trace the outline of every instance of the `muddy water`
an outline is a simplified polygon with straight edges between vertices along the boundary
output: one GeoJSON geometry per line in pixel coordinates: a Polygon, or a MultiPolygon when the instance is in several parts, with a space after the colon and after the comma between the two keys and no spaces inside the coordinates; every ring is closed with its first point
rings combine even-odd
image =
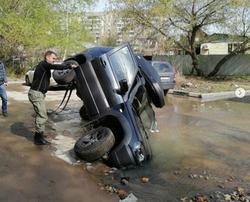
{"type": "MultiPolygon", "coordinates": [[[[194,196],[198,193],[209,195],[217,191],[225,193],[229,193],[238,186],[245,188],[246,191],[250,192],[250,108],[250,99],[246,98],[239,100],[232,100],[209,102],[202,102],[198,100],[179,97],[168,96],[166,99],[166,106],[162,109],[156,109],[158,124],[160,132],[152,134],[150,139],[154,155],[153,159],[142,167],[128,170],[119,170],[117,175],[103,175],[108,168],[101,162],[97,162],[93,164],[93,168],[90,172],[93,177],[104,184],[111,184],[116,187],[124,189],[128,192],[132,192],[140,201],[180,201],[181,198],[194,196]],[[128,185],[124,186],[119,183],[121,177],[128,177],[129,181],[128,185]],[[144,176],[149,177],[149,183],[142,183],[140,178],[144,176]]],[[[79,136],[83,134],[83,125],[85,124],[80,118],[78,112],[81,103],[77,100],[72,99],[68,107],[64,112],[57,114],[55,113],[50,115],[50,120],[47,126],[47,133],[52,143],[51,147],[42,149],[46,152],[71,164],[77,164],[77,160],[72,152],[75,141],[79,136]]],[[[27,106],[28,101],[26,96],[27,92],[27,88],[13,86],[9,85],[9,91],[12,91],[9,96],[10,100],[10,116],[8,120],[1,119],[1,126],[6,123],[5,128],[11,128],[11,133],[18,136],[13,138],[15,139],[19,136],[25,137],[24,142],[28,145],[32,144],[32,132],[33,126],[31,119],[32,109],[27,106]]],[[[49,92],[47,98],[48,109],[53,109],[56,107],[63,95],[56,92],[49,92]]],[[[7,141],[6,137],[1,134],[3,144],[7,141]]],[[[27,152],[33,155],[33,151],[28,148],[27,152]]],[[[18,150],[22,151],[23,142],[18,150]]],[[[72,174],[78,170],[72,168],[72,174]]],[[[86,164],[82,166],[86,169],[86,164]]]]}
{"type": "MultiPolygon", "coordinates": [[[[181,198],[188,197],[190,198],[200,193],[210,196],[219,191],[223,193],[229,193],[239,186],[250,192],[250,121],[250,106],[249,99],[206,102],[202,102],[196,99],[189,99],[182,97],[167,96],[166,99],[166,106],[162,109],[156,109],[159,131],[161,132],[152,134],[150,139],[154,155],[153,159],[142,167],[128,170],[120,170],[116,176],[104,175],[104,171],[108,169],[100,162],[93,163],[94,169],[90,173],[104,184],[111,184],[115,187],[120,188],[132,193],[141,201],[180,201],[181,198]],[[121,177],[127,177],[129,181],[128,185],[122,186],[119,181],[121,177]],[[144,176],[149,177],[149,183],[142,183],[140,179],[144,176]]],[[[74,156],[71,151],[76,138],[83,133],[83,124],[78,113],[79,106],[73,105],[69,106],[70,110],[57,115],[50,116],[50,123],[51,129],[55,130],[57,135],[53,141],[55,151],[50,151],[58,157],[70,163],[75,163],[74,156]]],[[[209,201],[216,201],[212,199],[209,201]]]]}
{"type": "Polygon", "coordinates": [[[247,100],[243,102],[230,101],[202,102],[198,100],[168,96],[166,99],[166,105],[163,109],[157,110],[157,116],[160,132],[156,133],[151,136],[151,144],[153,148],[154,157],[151,162],[141,168],[125,171],[122,174],[126,177],[130,177],[129,189],[133,191],[137,197],[145,201],[180,201],[181,198],[195,196],[198,192],[209,195],[217,191],[228,193],[237,186],[244,187],[250,193],[250,104],[247,100]],[[140,180],[143,175],[149,177],[149,183],[143,184],[140,180]]]}

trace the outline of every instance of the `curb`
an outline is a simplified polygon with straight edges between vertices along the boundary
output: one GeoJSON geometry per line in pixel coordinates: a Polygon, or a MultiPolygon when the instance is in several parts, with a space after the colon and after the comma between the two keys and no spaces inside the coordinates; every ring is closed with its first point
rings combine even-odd
{"type": "MultiPolygon", "coordinates": [[[[199,98],[203,100],[204,101],[212,101],[226,99],[232,98],[236,98],[235,91],[229,91],[214,93],[201,93],[191,92],[180,90],[169,90],[169,94],[185,96],[196,98],[199,98]]],[[[246,96],[250,96],[250,90],[246,90],[246,96]]]]}

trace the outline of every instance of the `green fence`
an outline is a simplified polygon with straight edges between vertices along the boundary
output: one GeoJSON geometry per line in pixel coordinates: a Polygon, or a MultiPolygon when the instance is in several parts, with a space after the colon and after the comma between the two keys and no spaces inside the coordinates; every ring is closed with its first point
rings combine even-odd
{"type": "MultiPolygon", "coordinates": [[[[225,63],[217,74],[219,76],[235,76],[250,75],[250,55],[236,55],[238,56],[234,56],[225,63]]],[[[175,69],[181,72],[186,75],[190,74],[190,73],[192,66],[192,61],[190,56],[188,55],[176,55],[174,56],[153,56],[153,60],[162,60],[167,61],[173,65],[175,69]]],[[[199,66],[204,73],[206,75],[212,71],[216,65],[225,55],[209,55],[207,56],[203,55],[199,55],[198,58],[199,62],[199,66]]]]}

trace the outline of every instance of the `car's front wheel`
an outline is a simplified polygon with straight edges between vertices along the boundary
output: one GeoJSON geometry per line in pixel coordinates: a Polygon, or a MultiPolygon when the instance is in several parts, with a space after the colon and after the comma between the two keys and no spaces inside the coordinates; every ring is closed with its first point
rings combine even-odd
{"type": "Polygon", "coordinates": [[[113,146],[115,142],[115,138],[112,132],[109,128],[105,127],[99,127],[97,128],[89,131],[77,141],[74,147],[74,150],[77,156],[82,159],[90,162],[99,159],[109,152],[113,146]]]}

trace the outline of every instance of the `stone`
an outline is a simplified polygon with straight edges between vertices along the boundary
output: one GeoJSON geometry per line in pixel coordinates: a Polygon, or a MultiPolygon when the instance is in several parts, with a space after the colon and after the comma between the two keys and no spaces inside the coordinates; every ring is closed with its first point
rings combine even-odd
{"type": "Polygon", "coordinates": [[[123,177],[122,179],[121,177],[120,183],[123,185],[127,185],[129,182],[129,177],[123,177]]]}
{"type": "Polygon", "coordinates": [[[147,177],[142,177],[141,180],[143,183],[148,183],[149,182],[149,178],[147,177]]]}
{"type": "Polygon", "coordinates": [[[86,170],[89,172],[91,172],[95,171],[95,168],[94,167],[90,165],[91,166],[86,166],[86,170]]]}
{"type": "Polygon", "coordinates": [[[132,193],[130,193],[127,197],[122,200],[119,200],[119,202],[137,202],[138,200],[134,194],[132,193]]]}
{"type": "Polygon", "coordinates": [[[245,196],[245,190],[241,187],[237,187],[237,190],[238,194],[240,197],[245,196]]]}
{"type": "Polygon", "coordinates": [[[227,194],[224,195],[224,200],[227,201],[231,201],[231,195],[227,194]]]}
{"type": "Polygon", "coordinates": [[[209,201],[207,197],[208,196],[196,196],[195,198],[195,202],[208,202],[209,201]]]}
{"type": "Polygon", "coordinates": [[[119,197],[121,200],[125,199],[128,195],[128,194],[125,190],[121,189],[117,190],[117,193],[119,197]]]}
{"type": "Polygon", "coordinates": [[[218,185],[219,188],[224,189],[225,188],[224,185],[218,185]]]}

